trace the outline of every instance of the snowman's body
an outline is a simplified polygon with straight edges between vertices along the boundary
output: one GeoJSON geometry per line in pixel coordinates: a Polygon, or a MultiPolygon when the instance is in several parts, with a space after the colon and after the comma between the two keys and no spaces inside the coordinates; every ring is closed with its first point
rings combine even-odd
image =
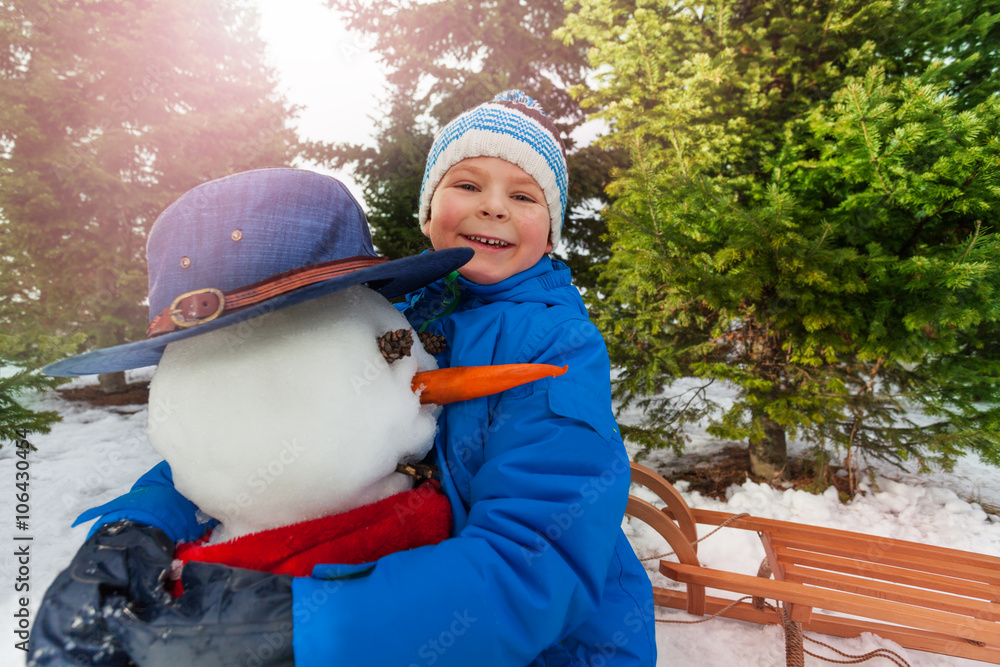
{"type": "Polygon", "coordinates": [[[150,404],[158,406],[157,419],[148,425],[151,443],[170,465],[176,488],[208,515],[222,522],[211,535],[212,543],[348,511],[410,489],[412,478],[395,471],[399,463],[421,460],[431,448],[436,430],[435,405],[422,405],[410,385],[415,372],[437,368],[433,357],[427,353],[415,335],[411,353],[389,364],[379,351],[377,339],[387,332],[410,328],[404,317],[383,297],[367,287],[357,286],[168,345],[150,386],[150,404]]]}

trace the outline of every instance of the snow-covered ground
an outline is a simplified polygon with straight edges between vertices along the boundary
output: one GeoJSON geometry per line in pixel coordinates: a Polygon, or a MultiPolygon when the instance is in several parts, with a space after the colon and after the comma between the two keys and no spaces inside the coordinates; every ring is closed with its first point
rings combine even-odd
{"type": "MultiPolygon", "coordinates": [[[[30,520],[26,532],[15,528],[15,448],[7,444],[0,451],[3,518],[9,522],[7,546],[0,548],[0,613],[3,642],[0,648],[0,665],[23,665],[25,655],[15,648],[19,597],[29,597],[28,609],[33,619],[46,588],[83,542],[88,527],[68,528],[79,512],[115,497],[160,459],[146,441],[147,407],[139,406],[96,408],[65,401],[52,392],[27,399],[34,408],[58,410],[65,418],[47,434],[28,438],[39,450],[29,454],[30,487],[30,520]],[[15,591],[20,564],[14,548],[30,543],[29,592],[15,591]],[[13,541],[13,537],[31,536],[32,541],[13,541]]],[[[875,483],[865,482],[861,495],[843,505],[832,491],[818,496],[795,490],[778,490],[748,481],[732,488],[725,503],[688,492],[683,483],[677,485],[691,506],[833,527],[1000,556],[1000,517],[988,515],[981,507],[1000,508],[1000,472],[970,457],[961,461],[954,472],[925,475],[880,468],[875,483]]],[[[720,619],[698,624],[658,623],[659,666],[767,666],[784,665],[784,643],[780,628],[720,619]]],[[[699,556],[706,565],[754,575],[764,553],[755,535],[746,531],[722,530],[699,545],[699,556]]],[[[870,634],[854,640],[815,636],[846,653],[859,654],[881,647],[893,649],[913,667],[970,666],[982,663],[904,649],[870,634]]],[[[647,526],[637,521],[624,526],[640,556],[652,556],[667,549],[647,526]]],[[[696,431],[686,452],[693,457],[706,456],[724,444],[696,431]]],[[[668,465],[674,456],[668,452],[653,452],[642,461],[654,468],[668,465]]],[[[662,620],[695,620],[680,611],[658,610],[662,620]]],[[[655,558],[647,565],[657,585],[675,585],[655,572],[655,558]]],[[[149,379],[149,369],[130,372],[130,380],[149,379]]],[[[827,655],[831,652],[807,643],[805,648],[827,655]]],[[[878,657],[866,665],[890,665],[889,661],[878,657]]],[[[807,656],[806,665],[829,664],[807,656]]],[[[75,380],[73,386],[93,382],[93,378],[75,380]]],[[[727,593],[711,592],[722,597],[734,597],[727,593]]]]}

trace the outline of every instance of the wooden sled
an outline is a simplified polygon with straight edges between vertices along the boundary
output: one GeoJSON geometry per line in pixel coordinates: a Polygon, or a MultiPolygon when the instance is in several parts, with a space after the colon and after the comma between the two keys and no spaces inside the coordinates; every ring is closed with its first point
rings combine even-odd
{"type": "MultiPolygon", "coordinates": [[[[654,599],[657,605],[679,609],[698,616],[716,614],[734,601],[706,595],[706,587],[776,601],[791,620],[801,624],[802,629],[833,636],[852,637],[868,631],[908,648],[1000,664],[1000,558],[911,542],[801,524],[690,508],[673,486],[649,468],[632,463],[632,481],[653,491],[667,506],[662,510],[642,499],[630,495],[626,513],[647,523],[666,539],[679,562],[660,560],[659,570],[668,577],[687,586],[682,591],[654,587],[654,599]],[[728,521],[726,529],[752,530],[760,536],[773,579],[702,567],[697,557],[697,525],[718,526],[728,521]]],[[[768,624],[781,622],[776,612],[743,601],[721,614],[726,617],[768,624]]]]}

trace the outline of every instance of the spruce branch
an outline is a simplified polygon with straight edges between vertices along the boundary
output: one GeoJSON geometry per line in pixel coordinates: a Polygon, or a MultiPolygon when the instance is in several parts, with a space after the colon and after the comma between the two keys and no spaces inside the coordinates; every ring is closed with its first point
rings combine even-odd
{"type": "Polygon", "coordinates": [[[870,160],[874,167],[877,176],[882,187],[883,191],[891,202],[894,197],[894,190],[890,188],[881,172],[879,158],[874,149],[867,122],[865,112],[862,108],[858,95],[858,90],[859,86],[857,84],[848,86],[847,90],[858,114],[860,124],[866,147],[868,151],[870,160]]]}

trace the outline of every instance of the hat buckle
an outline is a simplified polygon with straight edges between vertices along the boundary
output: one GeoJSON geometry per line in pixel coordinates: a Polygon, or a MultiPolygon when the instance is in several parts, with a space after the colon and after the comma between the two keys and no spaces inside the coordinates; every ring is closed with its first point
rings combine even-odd
{"type": "Polygon", "coordinates": [[[177,327],[188,328],[209,322],[220,316],[225,309],[225,297],[222,291],[214,288],[204,288],[181,294],[173,300],[169,309],[170,319],[177,327]]]}

